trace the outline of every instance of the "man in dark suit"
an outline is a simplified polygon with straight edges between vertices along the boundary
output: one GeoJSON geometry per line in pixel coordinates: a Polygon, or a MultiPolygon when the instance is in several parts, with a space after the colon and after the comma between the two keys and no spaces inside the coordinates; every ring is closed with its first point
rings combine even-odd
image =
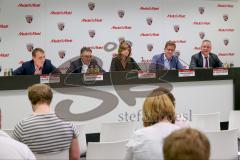
{"type": "Polygon", "coordinates": [[[153,56],[150,66],[150,71],[154,72],[160,69],[164,69],[168,70],[173,69],[182,69],[184,68],[180,61],[179,61],[178,57],[174,55],[174,52],[176,48],[176,44],[174,42],[170,41],[166,42],[164,52],[165,53],[158,54],[153,56]]]}
{"type": "Polygon", "coordinates": [[[43,49],[39,48],[35,48],[32,52],[32,60],[28,61],[23,63],[21,67],[20,67],[15,70],[14,69],[13,75],[35,75],[48,74],[53,72],[57,70],[56,69],[55,66],[52,65],[50,60],[46,59],[45,57],[45,53],[43,49]]]}
{"type": "Polygon", "coordinates": [[[211,46],[211,41],[207,40],[203,40],[201,46],[201,51],[199,53],[195,54],[191,57],[190,67],[189,68],[207,68],[212,68],[223,67],[223,66],[222,62],[221,62],[216,54],[211,53],[212,45],[211,46]]]}
{"type": "Polygon", "coordinates": [[[67,73],[90,73],[105,72],[100,66],[97,61],[97,60],[93,58],[92,54],[92,50],[88,47],[83,47],[80,52],[80,58],[70,63],[70,67],[68,68],[67,73]]]}

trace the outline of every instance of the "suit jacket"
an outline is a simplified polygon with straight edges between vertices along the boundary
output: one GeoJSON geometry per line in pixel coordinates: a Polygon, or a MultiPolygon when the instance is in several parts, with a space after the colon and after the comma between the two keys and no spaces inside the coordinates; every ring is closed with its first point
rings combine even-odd
{"type": "Polygon", "coordinates": [[[140,68],[132,57],[130,57],[129,61],[127,63],[125,69],[123,66],[121,62],[121,59],[118,57],[114,57],[112,60],[111,64],[110,71],[126,71],[137,70],[141,70],[141,68],[140,68]]]}
{"type": "MultiPolygon", "coordinates": [[[[164,65],[164,53],[156,55],[154,55],[151,62],[150,67],[150,71],[156,71],[160,69],[166,69],[164,65]]],[[[170,69],[182,69],[184,68],[180,61],[179,60],[177,56],[173,55],[172,59],[170,61],[170,69]]]]}
{"type": "MultiPolygon", "coordinates": [[[[203,66],[203,58],[201,52],[200,52],[196,54],[194,54],[191,58],[190,67],[188,68],[198,68],[198,67],[202,68],[203,66]]],[[[219,60],[218,56],[212,53],[209,53],[209,67],[215,68],[220,67],[224,66],[223,65],[221,61],[219,60]]]]}
{"type": "MultiPolygon", "coordinates": [[[[33,60],[29,60],[31,61],[24,62],[21,67],[20,67],[15,70],[14,69],[13,75],[34,75],[35,70],[35,66],[33,60]]],[[[56,72],[56,67],[52,65],[50,60],[46,59],[43,66],[42,70],[42,74],[49,74],[54,72],[55,70],[56,72]]]]}
{"type": "MultiPolygon", "coordinates": [[[[81,58],[78,59],[70,63],[70,67],[68,69],[66,73],[82,73],[82,68],[83,64],[81,58]]],[[[93,66],[94,68],[97,67],[99,68],[100,72],[105,72],[98,64],[96,60],[94,59],[92,59],[89,65],[89,66],[93,66]]]]}

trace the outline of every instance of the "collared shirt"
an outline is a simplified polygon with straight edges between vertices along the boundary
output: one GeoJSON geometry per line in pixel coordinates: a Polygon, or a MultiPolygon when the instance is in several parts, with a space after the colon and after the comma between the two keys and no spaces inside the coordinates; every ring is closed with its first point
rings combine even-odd
{"type": "Polygon", "coordinates": [[[171,69],[170,63],[172,59],[172,57],[169,61],[166,57],[164,53],[164,68],[169,69],[171,69]]]}
{"type": "Polygon", "coordinates": [[[35,70],[34,75],[41,75],[42,73],[42,67],[37,67],[35,64],[35,70]]]}
{"type": "Polygon", "coordinates": [[[81,73],[87,73],[88,69],[88,65],[84,64],[83,60],[82,63],[83,64],[82,67],[81,73]]]}
{"type": "MultiPolygon", "coordinates": [[[[205,57],[203,54],[201,54],[203,59],[203,68],[207,68],[204,66],[206,66],[206,62],[205,57]]],[[[209,60],[209,54],[207,58],[208,64],[208,69],[210,67],[209,60]]]]}

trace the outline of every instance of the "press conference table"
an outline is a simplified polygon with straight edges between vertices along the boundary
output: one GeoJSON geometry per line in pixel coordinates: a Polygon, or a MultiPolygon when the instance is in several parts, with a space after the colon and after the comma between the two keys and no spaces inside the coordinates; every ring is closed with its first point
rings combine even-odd
{"type": "MultiPolygon", "coordinates": [[[[79,86],[97,86],[120,85],[143,84],[161,83],[172,82],[189,82],[206,81],[229,80],[233,80],[234,90],[234,110],[240,110],[240,95],[240,68],[228,68],[228,75],[213,76],[213,69],[194,69],[195,76],[189,77],[179,77],[179,70],[163,70],[156,73],[156,78],[146,78],[139,79],[136,72],[107,72],[103,74],[103,80],[96,81],[92,82],[85,82],[83,79],[84,74],[67,74],[55,75],[49,76],[54,78],[59,77],[59,82],[51,82],[50,85],[53,88],[59,88],[79,86]]],[[[0,77],[0,91],[7,90],[21,90],[26,89],[33,84],[40,83],[40,76],[36,75],[22,75],[20,76],[12,76],[0,77]]]]}

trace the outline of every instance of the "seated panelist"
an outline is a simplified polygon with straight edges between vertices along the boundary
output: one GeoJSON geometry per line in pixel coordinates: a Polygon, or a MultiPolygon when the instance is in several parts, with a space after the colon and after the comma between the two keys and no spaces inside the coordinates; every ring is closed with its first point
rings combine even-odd
{"type": "Polygon", "coordinates": [[[165,45],[164,52],[165,53],[158,54],[153,56],[150,66],[150,71],[155,72],[159,70],[166,70],[177,69],[181,69],[185,68],[183,66],[176,55],[174,55],[175,50],[176,48],[176,44],[172,41],[167,41],[165,45]]]}
{"type": "Polygon", "coordinates": [[[48,74],[52,73],[56,71],[56,67],[52,65],[51,61],[45,58],[45,53],[43,49],[39,48],[35,48],[32,52],[32,60],[28,61],[23,63],[22,66],[13,71],[13,75],[35,75],[48,74]]]}
{"type": "Polygon", "coordinates": [[[118,47],[118,52],[117,56],[113,58],[111,64],[110,71],[126,71],[137,70],[141,70],[137,63],[135,61],[131,56],[131,46],[128,42],[124,41],[123,40],[120,44],[119,49],[118,47]]]}
{"type": "Polygon", "coordinates": [[[190,68],[212,68],[223,67],[223,66],[222,62],[221,62],[216,54],[211,53],[212,48],[211,41],[207,40],[203,40],[201,46],[201,50],[200,52],[195,54],[191,57],[190,68]]]}
{"type": "Polygon", "coordinates": [[[92,51],[89,47],[83,47],[80,52],[80,58],[70,63],[70,67],[68,68],[67,73],[90,73],[105,72],[99,64],[98,64],[97,60],[93,58],[92,51]]]}

